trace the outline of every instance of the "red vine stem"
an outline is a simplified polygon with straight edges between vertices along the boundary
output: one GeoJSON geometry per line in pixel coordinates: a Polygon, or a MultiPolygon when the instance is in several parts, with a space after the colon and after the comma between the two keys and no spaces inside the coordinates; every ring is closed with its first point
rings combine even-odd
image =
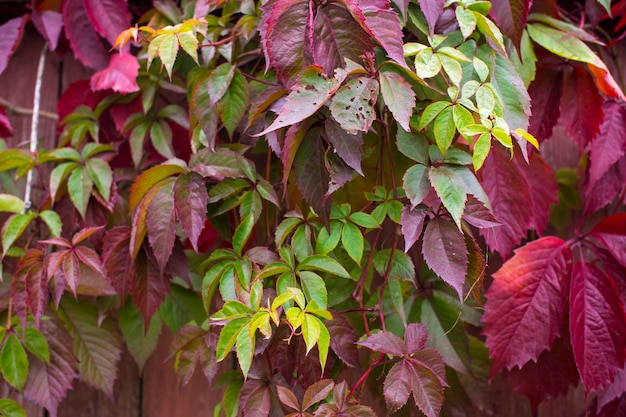
{"type": "Polygon", "coordinates": [[[374,362],[370,363],[369,367],[361,376],[356,382],[351,389],[346,398],[346,401],[353,396],[358,387],[362,385],[365,381],[373,369],[381,363],[383,362],[384,354],[381,354],[374,362]]]}

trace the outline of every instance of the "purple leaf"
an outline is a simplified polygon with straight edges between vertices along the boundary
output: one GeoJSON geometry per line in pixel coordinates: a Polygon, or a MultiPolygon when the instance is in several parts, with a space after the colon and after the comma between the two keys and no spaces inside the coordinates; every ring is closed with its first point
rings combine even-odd
{"type": "Polygon", "coordinates": [[[414,399],[420,410],[428,417],[438,417],[443,404],[443,387],[447,385],[445,381],[445,365],[443,359],[436,350],[428,348],[418,352],[412,357],[406,360],[411,362],[411,385],[414,399]]]}
{"type": "Polygon", "coordinates": [[[510,259],[493,275],[494,281],[486,293],[487,301],[485,305],[484,328],[483,332],[486,336],[486,343],[493,361],[492,374],[505,367],[509,370],[515,366],[521,367],[531,360],[536,360],[544,350],[549,349],[555,339],[559,336],[567,310],[567,299],[572,259],[572,252],[563,240],[553,237],[544,237],[516,250],[515,255],[510,259]]]}
{"type": "Polygon", "coordinates": [[[563,84],[563,73],[558,67],[550,66],[541,66],[541,76],[535,78],[529,86],[528,90],[532,103],[532,114],[530,118],[530,123],[528,131],[537,138],[540,143],[544,140],[549,139],[552,135],[553,128],[557,123],[560,115],[559,106],[554,104],[560,102],[563,84]]]}
{"type": "Polygon", "coordinates": [[[0,75],[6,68],[10,58],[17,48],[22,38],[25,24],[27,20],[27,15],[22,15],[24,16],[12,19],[0,26],[0,75]]]}
{"type": "Polygon", "coordinates": [[[519,50],[523,32],[533,0],[501,0],[492,3],[491,13],[495,21],[503,33],[513,40],[516,47],[519,50]]]}
{"type": "Polygon", "coordinates": [[[626,111],[621,103],[612,100],[608,100],[603,104],[604,115],[604,119],[600,127],[600,133],[591,143],[590,150],[589,187],[593,187],[626,152],[626,111]]]}
{"type": "Polygon", "coordinates": [[[368,34],[358,24],[347,9],[337,3],[329,2],[319,8],[314,20],[313,35],[313,55],[315,65],[321,66],[326,74],[331,75],[336,68],[345,68],[345,58],[357,62],[362,61],[365,54],[374,52],[374,46],[368,34]]]}
{"type": "Polygon", "coordinates": [[[612,254],[616,261],[624,267],[626,267],[626,213],[620,213],[606,218],[596,225],[592,231],[591,236],[599,240],[608,250],[612,254]]]}
{"type": "Polygon", "coordinates": [[[501,223],[497,221],[489,209],[479,200],[472,195],[468,195],[462,218],[470,224],[478,228],[492,228],[501,225],[501,223]]]}
{"type": "Polygon", "coordinates": [[[271,392],[269,386],[261,380],[248,379],[244,384],[240,393],[240,405],[244,415],[251,417],[266,417],[270,414],[271,402],[270,396],[271,392]]]}
{"type": "Polygon", "coordinates": [[[46,264],[44,262],[44,255],[42,251],[38,249],[29,249],[18,261],[15,274],[11,282],[11,298],[16,316],[20,318],[23,324],[26,322],[29,312],[34,316],[36,325],[39,326],[48,297],[48,280],[46,264]]]}
{"type": "Polygon", "coordinates": [[[405,344],[404,341],[394,334],[386,332],[372,334],[364,340],[357,343],[362,346],[364,346],[371,350],[395,356],[403,356],[406,352],[405,344]]]}
{"type": "Polygon", "coordinates": [[[416,208],[411,210],[407,207],[404,207],[402,211],[400,222],[402,228],[402,232],[405,242],[405,254],[409,251],[414,244],[418,241],[422,234],[424,222],[427,212],[424,208],[416,208]]]}
{"type": "Polygon", "coordinates": [[[161,187],[148,206],[146,218],[146,224],[149,243],[154,253],[159,269],[162,274],[172,253],[176,236],[176,216],[174,194],[174,181],[172,181],[161,187]]]}
{"type": "Polygon", "coordinates": [[[598,393],[598,408],[601,409],[611,402],[623,395],[626,391],[626,368],[617,373],[613,382],[605,389],[599,392],[598,393]]]}
{"type": "Polygon", "coordinates": [[[405,330],[404,339],[406,347],[406,351],[409,355],[417,352],[423,349],[426,345],[428,341],[428,329],[426,325],[419,323],[412,323],[407,326],[405,330]]]}
{"type": "Polygon", "coordinates": [[[62,10],[65,33],[68,39],[76,57],[86,66],[98,70],[106,68],[108,64],[108,54],[92,25],[83,6],[82,0],[64,0],[62,10]]]}
{"type": "Polygon", "coordinates": [[[354,135],[347,132],[335,121],[331,118],[327,118],[325,122],[325,136],[331,144],[339,157],[350,167],[363,176],[363,173],[361,168],[362,146],[362,141],[363,143],[361,132],[354,135]]]}
{"type": "Polygon", "coordinates": [[[602,208],[614,201],[616,197],[621,195],[626,185],[626,155],[611,166],[605,174],[594,184],[587,182],[585,189],[585,214],[589,214],[602,208]]]}
{"type": "Polygon", "coordinates": [[[133,55],[129,53],[122,53],[118,54],[113,54],[110,59],[109,65],[104,69],[94,74],[91,78],[90,86],[93,91],[110,89],[116,92],[123,94],[139,91],[139,87],[136,82],[139,69],[139,64],[137,58],[133,55]]]}
{"type": "Polygon", "coordinates": [[[276,0],[269,2],[262,7],[263,19],[259,26],[264,48],[267,63],[276,69],[278,77],[289,87],[295,84],[297,76],[302,69],[313,64],[313,56],[310,24],[312,20],[308,0],[276,0]]]}
{"type": "Polygon", "coordinates": [[[412,366],[403,360],[394,365],[387,374],[384,382],[383,391],[389,414],[393,413],[402,407],[408,400],[410,396],[412,387],[411,386],[411,382],[412,376],[410,368],[412,366]]]}
{"type": "Polygon", "coordinates": [[[422,249],[425,261],[429,267],[458,293],[461,299],[463,296],[463,289],[468,263],[468,252],[463,235],[452,222],[439,218],[434,218],[429,221],[426,227],[422,249]]]}
{"type": "Polygon", "coordinates": [[[612,278],[592,264],[580,260],[573,268],[570,296],[570,328],[571,340],[578,370],[587,393],[602,389],[612,382],[616,374],[623,368],[626,357],[626,318],[618,290],[612,278]]]}
{"type": "Polygon", "coordinates": [[[63,16],[59,12],[51,10],[43,10],[40,12],[34,9],[31,14],[31,18],[37,30],[48,43],[50,50],[56,50],[58,42],[63,26],[63,16]]]}
{"type": "Polygon", "coordinates": [[[125,0],[82,0],[86,13],[94,29],[112,45],[114,44],[119,34],[130,27],[131,16],[128,10],[127,5],[125,0]]]}
{"type": "Polygon", "coordinates": [[[133,275],[129,265],[131,265],[130,244],[130,237],[131,231],[129,227],[125,226],[117,226],[107,231],[103,239],[102,258],[103,271],[105,276],[119,295],[121,300],[125,300],[132,282],[133,275]]]}
{"type": "Polygon", "coordinates": [[[29,374],[23,391],[26,398],[47,409],[51,417],[56,417],[58,406],[72,385],[76,373],[77,361],[71,349],[73,342],[63,327],[63,325],[56,316],[52,315],[48,320],[42,322],[42,331],[48,343],[50,354],[50,362],[46,363],[37,358],[31,358],[29,362],[29,374]]]}
{"type": "Polygon", "coordinates": [[[402,66],[408,68],[404,58],[403,47],[403,36],[400,22],[396,13],[390,6],[389,0],[342,0],[354,18],[383,48],[387,53],[390,58],[402,66]]]}
{"type": "Polygon", "coordinates": [[[429,31],[429,35],[432,37],[434,33],[434,29],[437,22],[442,13],[444,8],[445,0],[418,0],[421,9],[428,24],[429,31]]]}
{"type": "Polygon", "coordinates": [[[316,382],[309,387],[304,394],[302,402],[302,410],[306,410],[313,405],[325,399],[328,395],[334,388],[334,382],[329,379],[323,379],[316,382]]]}
{"type": "Polygon", "coordinates": [[[193,173],[183,174],[176,180],[174,187],[175,207],[177,216],[181,224],[183,230],[189,239],[194,249],[198,252],[198,239],[205,225],[207,210],[208,195],[205,182],[200,175],[192,172],[193,173]]]}
{"type": "Polygon", "coordinates": [[[333,313],[333,319],[325,322],[330,335],[330,349],[347,365],[355,368],[359,368],[360,364],[356,342],[355,332],[351,324],[344,316],[337,313],[333,313]]]}
{"type": "Polygon", "coordinates": [[[169,283],[165,276],[160,273],[156,266],[156,260],[149,254],[141,250],[136,258],[131,271],[133,275],[132,282],[129,292],[133,301],[140,311],[143,317],[145,323],[149,323],[151,318],[158,310],[161,304],[164,300],[170,289],[169,283]]]}

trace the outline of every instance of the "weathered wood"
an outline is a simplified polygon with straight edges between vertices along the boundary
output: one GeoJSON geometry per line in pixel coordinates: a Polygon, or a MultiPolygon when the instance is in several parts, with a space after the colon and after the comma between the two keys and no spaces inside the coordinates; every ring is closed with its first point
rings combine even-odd
{"type": "Polygon", "coordinates": [[[212,416],[215,405],[220,402],[222,395],[220,391],[212,389],[200,369],[197,369],[189,383],[181,390],[176,376],[173,370],[173,359],[167,360],[169,353],[169,349],[172,339],[170,330],[164,329],[159,341],[158,348],[148,361],[144,370],[143,389],[143,416],[156,417],[167,417],[178,416],[182,417],[201,416],[212,416]]]}
{"type": "Polygon", "coordinates": [[[101,391],[95,389],[80,381],[75,381],[73,389],[60,405],[58,412],[58,417],[74,417],[78,416],[101,417],[140,417],[141,386],[138,369],[131,355],[125,349],[118,367],[118,376],[114,388],[114,398],[110,398],[101,391]]]}

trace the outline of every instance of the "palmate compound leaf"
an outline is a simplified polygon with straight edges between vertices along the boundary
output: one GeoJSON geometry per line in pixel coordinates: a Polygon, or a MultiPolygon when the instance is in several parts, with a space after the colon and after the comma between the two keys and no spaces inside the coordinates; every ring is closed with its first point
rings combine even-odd
{"type": "Polygon", "coordinates": [[[512,39],[517,49],[519,49],[524,28],[525,27],[530,8],[532,4],[532,0],[505,0],[501,1],[496,1],[492,3],[491,13],[495,21],[504,34],[512,39]]]}
{"type": "Polygon", "coordinates": [[[46,363],[37,358],[31,358],[29,365],[29,374],[24,391],[25,397],[30,400],[47,409],[51,417],[56,417],[58,406],[66,393],[71,387],[76,374],[77,360],[72,350],[72,339],[64,328],[62,322],[54,315],[42,322],[42,331],[48,343],[50,352],[50,362],[46,363]]]}
{"type": "Polygon", "coordinates": [[[59,312],[60,316],[73,339],[73,349],[78,361],[78,368],[81,378],[89,384],[101,390],[111,397],[113,396],[113,387],[117,374],[117,365],[122,353],[122,339],[112,318],[106,318],[99,323],[99,312],[96,306],[86,301],[66,299],[61,300],[59,312]]]}
{"type": "Polygon", "coordinates": [[[574,264],[570,294],[570,327],[571,341],[577,366],[586,392],[590,393],[602,389],[612,382],[618,372],[623,368],[626,357],[626,317],[617,287],[612,277],[594,265],[586,262],[581,261],[574,264]]]}
{"type": "Polygon", "coordinates": [[[514,256],[505,263],[493,276],[494,280],[486,294],[485,314],[483,320],[485,324],[483,332],[486,336],[486,343],[493,361],[492,375],[503,368],[510,369],[516,366],[521,367],[531,360],[535,361],[543,351],[548,349],[560,334],[567,311],[567,296],[569,291],[572,259],[572,251],[563,240],[555,237],[544,237],[517,249],[514,256]]]}
{"type": "Polygon", "coordinates": [[[463,291],[468,262],[468,253],[463,234],[453,223],[442,218],[437,217],[430,220],[427,225],[424,234],[424,242],[422,248],[422,252],[428,266],[449,285],[458,293],[460,298],[463,299],[463,291]]]}
{"type": "Polygon", "coordinates": [[[104,276],[110,283],[120,297],[122,301],[126,299],[132,282],[133,276],[132,270],[128,267],[132,264],[130,249],[130,243],[131,229],[127,226],[118,226],[108,230],[103,238],[102,255],[102,264],[104,276]]]}

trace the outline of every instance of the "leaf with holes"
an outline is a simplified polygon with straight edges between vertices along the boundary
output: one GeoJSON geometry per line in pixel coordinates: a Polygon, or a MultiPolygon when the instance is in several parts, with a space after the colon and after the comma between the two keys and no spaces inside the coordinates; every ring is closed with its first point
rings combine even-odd
{"type": "Polygon", "coordinates": [[[362,76],[352,79],[338,89],[333,97],[329,107],[334,120],[338,122],[345,131],[352,135],[362,132],[367,132],[371,126],[376,116],[374,108],[379,90],[379,85],[376,79],[362,76]]]}

